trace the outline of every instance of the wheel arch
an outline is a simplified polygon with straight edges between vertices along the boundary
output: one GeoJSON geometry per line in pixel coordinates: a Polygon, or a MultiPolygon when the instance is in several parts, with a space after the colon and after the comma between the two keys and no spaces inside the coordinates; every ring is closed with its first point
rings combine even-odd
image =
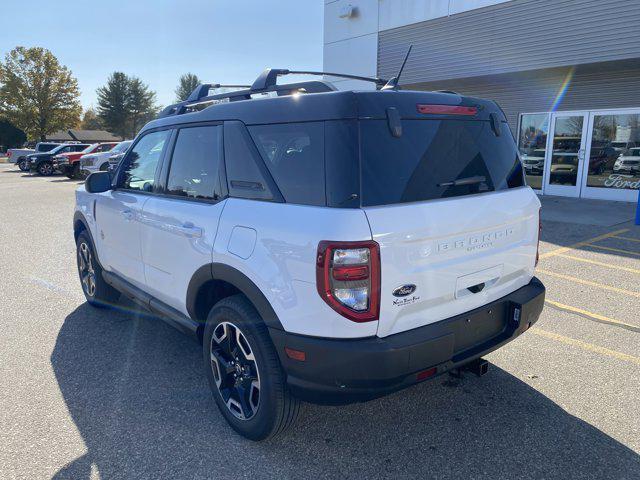
{"type": "Polygon", "coordinates": [[[92,245],[93,254],[97,262],[102,269],[102,265],[100,261],[96,246],[89,224],[84,216],[79,210],[74,213],[73,224],[74,241],[77,241],[78,237],[82,232],[86,232],[90,239],[92,245]]]}
{"type": "Polygon", "coordinates": [[[201,266],[193,275],[188,286],[186,302],[186,307],[191,318],[200,322],[204,322],[212,306],[220,300],[234,294],[241,293],[248,299],[257,310],[267,327],[284,330],[282,325],[269,301],[255,283],[243,273],[229,265],[218,263],[213,263],[201,266]]]}

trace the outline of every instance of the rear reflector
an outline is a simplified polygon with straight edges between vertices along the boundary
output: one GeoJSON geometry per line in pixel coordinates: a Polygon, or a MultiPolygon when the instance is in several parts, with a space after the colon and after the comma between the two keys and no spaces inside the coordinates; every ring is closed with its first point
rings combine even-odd
{"type": "Polygon", "coordinates": [[[417,109],[418,113],[425,114],[450,115],[461,115],[472,116],[476,115],[478,110],[477,107],[458,106],[448,105],[437,105],[417,104],[417,109]]]}
{"type": "Polygon", "coordinates": [[[418,373],[417,376],[417,381],[421,381],[433,376],[437,373],[437,367],[433,367],[431,368],[418,373]]]}
{"type": "Polygon", "coordinates": [[[333,279],[343,281],[362,280],[366,280],[369,276],[369,269],[367,265],[362,266],[338,267],[334,267],[332,270],[333,279]]]}
{"type": "Polygon", "coordinates": [[[299,361],[306,361],[306,353],[302,351],[300,351],[287,347],[284,348],[284,349],[287,356],[291,359],[299,361]]]}

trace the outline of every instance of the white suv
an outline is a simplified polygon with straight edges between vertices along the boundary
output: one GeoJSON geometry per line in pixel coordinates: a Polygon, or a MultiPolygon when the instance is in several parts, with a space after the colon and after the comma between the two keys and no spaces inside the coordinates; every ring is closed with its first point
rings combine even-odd
{"type": "Polygon", "coordinates": [[[84,155],[80,159],[79,168],[81,173],[87,175],[99,171],[108,171],[110,162],[109,161],[110,157],[124,154],[133,141],[127,140],[116,144],[111,150],[84,155]]]}
{"type": "Polygon", "coordinates": [[[492,102],[446,93],[387,90],[379,91],[338,91],[329,83],[317,81],[277,86],[277,72],[267,70],[250,88],[211,96],[203,85],[187,101],[170,107],[142,129],[115,172],[94,172],[77,191],[74,224],[79,275],[87,301],[96,306],[111,306],[123,293],[202,342],[205,369],[219,409],[236,432],[258,441],[284,430],[298,415],[300,399],[320,403],[344,403],[371,399],[454,369],[468,368],[483,374],[487,364],[480,358],[526,331],[538,318],[544,303],[544,286],[533,276],[537,257],[540,202],[526,184],[516,146],[501,110],[492,102]]]}

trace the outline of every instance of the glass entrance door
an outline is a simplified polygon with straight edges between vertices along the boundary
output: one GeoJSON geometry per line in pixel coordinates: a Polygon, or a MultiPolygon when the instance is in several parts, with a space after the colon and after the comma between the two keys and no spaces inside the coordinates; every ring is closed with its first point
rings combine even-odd
{"type": "Polygon", "coordinates": [[[588,113],[554,113],[551,117],[551,125],[548,143],[546,167],[544,174],[545,182],[544,193],[553,195],[572,196],[576,197],[580,196],[585,156],[588,118],[588,113]]]}

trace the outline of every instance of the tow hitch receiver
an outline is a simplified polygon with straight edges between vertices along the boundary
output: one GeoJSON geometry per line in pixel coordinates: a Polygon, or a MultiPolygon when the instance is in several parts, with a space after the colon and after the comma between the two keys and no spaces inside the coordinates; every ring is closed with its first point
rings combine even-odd
{"type": "Polygon", "coordinates": [[[463,369],[469,371],[473,373],[478,377],[483,375],[487,373],[489,364],[485,359],[479,358],[463,366],[463,369]]]}

